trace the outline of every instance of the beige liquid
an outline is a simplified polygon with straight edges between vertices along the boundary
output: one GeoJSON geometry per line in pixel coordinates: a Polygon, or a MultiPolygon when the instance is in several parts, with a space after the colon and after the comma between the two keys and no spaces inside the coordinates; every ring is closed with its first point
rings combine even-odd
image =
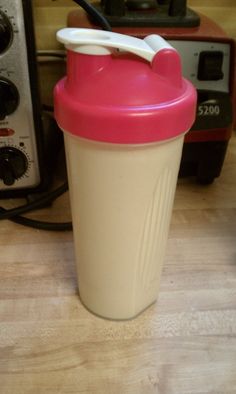
{"type": "Polygon", "coordinates": [[[180,160],[181,156],[184,134],[167,142],[139,145],[120,145],[94,142],[72,136],[64,132],[66,150],[75,247],[80,297],[85,306],[93,312],[103,317],[113,319],[128,319],[137,315],[157,299],[161,272],[164,258],[180,160]]]}

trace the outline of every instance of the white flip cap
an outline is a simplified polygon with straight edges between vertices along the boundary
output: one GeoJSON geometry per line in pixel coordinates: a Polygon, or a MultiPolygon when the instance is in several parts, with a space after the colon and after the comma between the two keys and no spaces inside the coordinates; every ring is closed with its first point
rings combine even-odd
{"type": "Polygon", "coordinates": [[[57,32],[57,40],[65,45],[67,49],[77,52],[95,55],[99,55],[110,54],[113,49],[128,51],[141,57],[151,62],[156,53],[162,49],[170,49],[175,50],[168,42],[158,35],[154,34],[148,36],[144,39],[140,39],[130,36],[112,32],[93,29],[75,28],[64,28],[57,32]]]}

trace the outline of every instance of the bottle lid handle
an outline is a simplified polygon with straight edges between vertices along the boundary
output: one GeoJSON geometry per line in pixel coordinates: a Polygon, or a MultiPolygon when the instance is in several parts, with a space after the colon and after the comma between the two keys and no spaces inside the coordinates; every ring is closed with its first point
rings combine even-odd
{"type": "MultiPolygon", "coordinates": [[[[57,31],[57,37],[58,41],[64,44],[68,48],[77,52],[80,52],[80,47],[84,45],[98,46],[101,47],[118,49],[127,51],[135,54],[151,62],[156,52],[162,49],[173,48],[160,36],[153,34],[148,36],[144,39],[142,39],[122,34],[106,31],[93,29],[79,28],[65,28],[57,31]]],[[[99,54],[96,52],[94,53],[91,47],[91,54],[99,54]]]]}
{"type": "Polygon", "coordinates": [[[80,28],[65,28],[57,31],[57,40],[65,45],[67,49],[77,52],[80,52],[93,55],[100,55],[109,54],[111,49],[115,49],[127,51],[136,55],[152,63],[152,68],[155,72],[171,79],[174,84],[180,86],[182,78],[181,71],[181,65],[180,58],[176,50],[165,40],[160,35],[152,34],[142,39],[140,39],[135,37],[113,32],[94,29],[80,28]],[[159,51],[162,55],[158,56],[159,51]]]}

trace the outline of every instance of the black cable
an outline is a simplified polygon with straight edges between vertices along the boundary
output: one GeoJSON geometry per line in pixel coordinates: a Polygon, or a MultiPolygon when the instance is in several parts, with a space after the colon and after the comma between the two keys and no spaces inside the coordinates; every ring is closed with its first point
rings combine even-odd
{"type": "Polygon", "coordinates": [[[72,229],[72,222],[49,222],[26,218],[21,216],[14,216],[16,217],[10,219],[12,222],[29,227],[42,230],[51,231],[71,231],[72,229]]]}
{"type": "MultiPolygon", "coordinates": [[[[20,216],[15,216],[8,219],[12,221],[12,222],[29,227],[30,227],[43,230],[52,231],[71,231],[72,229],[72,223],[70,222],[60,223],[62,222],[48,222],[31,219],[20,216]]],[[[6,212],[7,212],[7,210],[1,207],[0,208],[0,214],[6,212]]]]}
{"type": "Polygon", "coordinates": [[[61,222],[47,222],[26,218],[19,215],[21,213],[25,213],[30,211],[36,208],[39,208],[52,201],[68,190],[68,186],[66,182],[64,185],[31,203],[26,204],[20,207],[14,208],[8,210],[0,206],[0,220],[8,219],[15,223],[23,225],[28,227],[32,227],[38,229],[50,231],[72,231],[72,222],[59,223],[61,222]]]}
{"type": "Polygon", "coordinates": [[[54,57],[56,58],[65,60],[66,56],[66,53],[59,53],[51,51],[38,51],[37,54],[38,57],[47,57],[49,58],[54,57]]]}
{"type": "Polygon", "coordinates": [[[82,7],[98,24],[105,30],[110,31],[112,30],[111,26],[104,16],[93,6],[86,1],[84,0],[72,0],[76,3],[82,7]]]}
{"type": "Polygon", "coordinates": [[[16,216],[18,216],[25,213],[35,209],[40,208],[47,204],[51,202],[58,197],[68,190],[68,184],[67,182],[55,190],[50,192],[36,200],[30,203],[25,204],[16,208],[6,210],[2,207],[0,207],[2,209],[5,211],[0,214],[0,220],[10,219],[16,216]]]}

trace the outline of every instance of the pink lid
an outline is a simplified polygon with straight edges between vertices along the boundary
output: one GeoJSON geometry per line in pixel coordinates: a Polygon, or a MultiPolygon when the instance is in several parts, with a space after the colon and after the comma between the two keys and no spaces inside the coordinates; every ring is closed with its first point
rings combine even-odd
{"type": "MultiPolygon", "coordinates": [[[[158,50],[151,49],[153,53],[152,57],[145,53],[139,54],[143,49],[143,43],[140,51],[128,49],[130,52],[137,53],[139,56],[130,53],[114,53],[109,50],[108,44],[112,47],[127,48],[121,45],[106,43],[100,52],[97,48],[102,48],[86,42],[78,45],[78,35],[76,41],[71,44],[71,40],[59,40],[67,44],[68,53],[67,64],[67,77],[58,82],[54,90],[55,116],[60,128],[77,136],[98,141],[129,144],[136,143],[145,143],[170,139],[189,130],[195,120],[196,104],[196,91],[191,83],[182,78],[180,58],[177,52],[161,38],[161,47],[159,46],[160,37],[152,35],[151,37],[158,37],[158,50]],[[146,57],[143,60],[138,56],[146,57]]],[[[86,31],[90,29],[64,29],[60,32],[77,31],[86,31]]],[[[113,36],[117,33],[109,33],[113,36]]],[[[133,39],[140,41],[145,40],[133,39]]]]}

